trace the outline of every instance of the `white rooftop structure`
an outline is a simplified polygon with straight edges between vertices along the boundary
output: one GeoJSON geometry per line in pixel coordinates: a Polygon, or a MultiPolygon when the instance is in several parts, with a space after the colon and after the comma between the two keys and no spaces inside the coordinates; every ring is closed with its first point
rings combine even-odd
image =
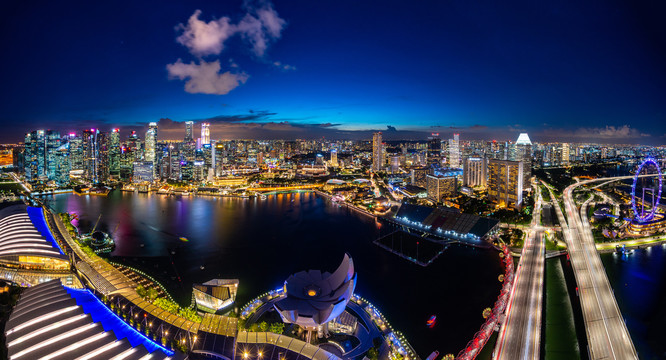
{"type": "Polygon", "coordinates": [[[516,142],[516,145],[532,145],[531,141],[527,133],[520,133],[520,134],[516,142]]]}

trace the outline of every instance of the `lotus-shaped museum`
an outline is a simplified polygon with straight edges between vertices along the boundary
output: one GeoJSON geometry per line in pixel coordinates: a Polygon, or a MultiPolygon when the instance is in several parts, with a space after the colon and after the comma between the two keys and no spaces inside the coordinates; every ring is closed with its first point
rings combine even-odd
{"type": "Polygon", "coordinates": [[[274,304],[275,308],[280,314],[284,322],[297,324],[307,328],[313,328],[326,323],[339,316],[345,309],[354,291],[356,283],[356,276],[352,259],[346,253],[340,266],[332,274],[327,272],[323,273],[319,270],[302,271],[292,275],[285,281],[285,297],[274,304]]]}

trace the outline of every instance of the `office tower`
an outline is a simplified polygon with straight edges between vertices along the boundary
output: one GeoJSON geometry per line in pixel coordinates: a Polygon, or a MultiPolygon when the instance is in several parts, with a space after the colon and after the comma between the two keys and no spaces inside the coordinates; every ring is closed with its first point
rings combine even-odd
{"type": "Polygon", "coordinates": [[[501,207],[507,207],[511,205],[519,209],[522,203],[523,179],[523,163],[520,161],[490,159],[488,166],[488,196],[489,200],[495,202],[501,207]]]}
{"type": "Polygon", "coordinates": [[[426,186],[426,177],[430,172],[430,168],[426,167],[421,167],[423,168],[416,168],[411,170],[411,185],[417,186],[425,188],[426,186]]]}
{"type": "Polygon", "coordinates": [[[83,171],[84,167],[83,140],[81,136],[74,133],[70,133],[68,137],[69,147],[69,153],[70,171],[83,171]]]}
{"type": "Polygon", "coordinates": [[[135,161],[135,156],[130,147],[128,146],[121,146],[119,165],[119,176],[122,181],[128,181],[132,179],[133,173],[133,164],[135,161]]]}
{"type": "Polygon", "coordinates": [[[455,176],[441,175],[426,175],[426,186],[428,197],[435,202],[440,202],[444,198],[448,198],[455,197],[457,192],[457,180],[455,176]]]}
{"type": "Polygon", "coordinates": [[[441,156],[441,149],[442,145],[441,140],[439,136],[439,133],[431,133],[431,136],[428,137],[427,152],[427,157],[430,158],[437,158],[441,156]]]}
{"type": "Polygon", "coordinates": [[[561,146],[561,157],[560,164],[563,165],[569,165],[570,159],[570,148],[568,143],[562,143],[561,146]]]}
{"type": "Polygon", "coordinates": [[[97,139],[97,176],[96,174],[97,182],[100,183],[107,182],[109,179],[109,142],[109,138],[108,133],[102,132],[98,132],[97,139]]]}
{"type": "Polygon", "coordinates": [[[121,154],[122,150],[121,148],[119,130],[118,128],[114,128],[109,136],[109,173],[110,177],[116,180],[120,178],[120,170],[121,154]]]}
{"type": "Polygon", "coordinates": [[[126,144],[127,150],[133,155],[134,159],[133,161],[143,161],[143,154],[141,150],[141,142],[139,137],[136,131],[132,131],[129,136],[126,144]]]}
{"type": "Polygon", "coordinates": [[[398,155],[394,155],[390,157],[390,165],[391,173],[393,173],[394,174],[399,172],[400,162],[400,156],[398,155]]]}
{"type": "Polygon", "coordinates": [[[154,163],[156,159],[156,154],[157,132],[157,122],[151,122],[146,133],[145,137],[145,141],[144,160],[150,162],[154,163]]]}
{"type": "Polygon", "coordinates": [[[330,163],[332,167],[338,167],[337,149],[332,149],[330,153],[330,159],[331,157],[330,163]]]}
{"type": "Polygon", "coordinates": [[[54,161],[55,165],[55,176],[54,180],[58,186],[64,186],[70,183],[70,160],[69,143],[62,144],[56,151],[54,155],[55,157],[54,161]]]}
{"type": "Polygon", "coordinates": [[[208,123],[202,123],[201,126],[201,142],[202,146],[205,145],[210,144],[210,124],[208,123]]]}
{"type": "Polygon", "coordinates": [[[378,132],[373,134],[373,157],[372,170],[376,172],[383,170],[384,166],[384,156],[382,140],[382,132],[378,132]]]}
{"type": "Polygon", "coordinates": [[[449,146],[448,150],[449,156],[449,168],[460,168],[460,157],[459,138],[459,134],[453,134],[453,138],[449,140],[449,146]]]}
{"type": "Polygon", "coordinates": [[[523,161],[523,189],[526,190],[531,188],[530,179],[531,179],[532,157],[532,144],[530,139],[527,133],[521,133],[518,138],[515,144],[515,156],[514,161],[523,161]]]}
{"type": "Polygon", "coordinates": [[[56,171],[57,167],[56,162],[56,151],[60,148],[61,142],[60,136],[59,132],[48,130],[45,133],[45,160],[46,172],[45,177],[49,180],[55,180],[56,176],[56,171]]]}
{"type": "Polygon", "coordinates": [[[45,172],[43,155],[39,156],[44,152],[44,130],[39,130],[26,133],[24,141],[24,167],[25,177],[27,181],[36,181],[44,177],[45,172]]]}
{"type": "Polygon", "coordinates": [[[187,142],[189,142],[194,140],[193,135],[193,122],[191,121],[186,121],[185,124],[185,131],[186,129],[184,141],[187,142]]]}
{"type": "Polygon", "coordinates": [[[463,161],[463,186],[472,187],[485,187],[487,183],[487,159],[476,155],[474,156],[466,157],[463,161]]]}
{"type": "Polygon", "coordinates": [[[98,139],[99,131],[96,129],[92,129],[88,130],[84,130],[82,133],[83,166],[83,178],[94,183],[98,182],[97,176],[99,163],[97,158],[98,152],[98,139]]]}

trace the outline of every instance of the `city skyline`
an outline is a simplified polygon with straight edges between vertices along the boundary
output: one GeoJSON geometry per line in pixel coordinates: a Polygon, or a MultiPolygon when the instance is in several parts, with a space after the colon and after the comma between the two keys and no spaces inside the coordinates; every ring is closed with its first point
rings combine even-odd
{"type": "Polygon", "coordinates": [[[461,133],[461,139],[514,140],[517,133],[528,132],[535,142],[558,141],[639,144],[663,144],[666,131],[661,102],[664,94],[663,47],[665,36],[658,22],[663,11],[655,5],[614,3],[596,4],[518,4],[514,6],[458,4],[391,4],[287,3],[201,2],[164,6],[156,17],[151,5],[124,3],[111,7],[100,4],[16,4],[6,9],[4,41],[11,56],[3,58],[2,74],[6,81],[0,122],[5,129],[1,142],[19,142],[25,134],[25,125],[64,132],[85,128],[145,132],[148,122],[158,122],[162,139],[179,139],[185,121],[210,123],[211,139],[255,138],[260,139],[370,139],[373,132],[382,131],[386,140],[423,140],[434,130],[447,139],[450,133],[461,133]],[[32,25],[25,31],[14,31],[28,18],[32,25]],[[214,29],[212,38],[202,37],[202,29],[214,29]]]}

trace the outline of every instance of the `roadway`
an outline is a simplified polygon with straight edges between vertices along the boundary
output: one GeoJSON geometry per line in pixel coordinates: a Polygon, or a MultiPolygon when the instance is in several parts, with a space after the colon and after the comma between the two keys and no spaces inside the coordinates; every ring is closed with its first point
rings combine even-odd
{"type": "Polygon", "coordinates": [[[577,187],[599,181],[614,181],[633,178],[633,176],[623,176],[625,177],[605,178],[583,181],[571,185],[564,190],[563,196],[565,211],[568,222],[568,227],[564,229],[564,236],[568,247],[570,259],[578,287],[578,292],[584,320],[588,345],[588,351],[590,359],[637,359],[637,354],[616,301],[611,287],[596,249],[589,221],[586,213],[588,204],[593,197],[589,197],[579,212],[572,195],[577,187]]]}
{"type": "Polygon", "coordinates": [[[541,226],[539,225],[542,205],[542,200],[539,187],[536,187],[537,200],[530,229],[527,234],[523,248],[514,283],[507,306],[506,319],[502,325],[494,356],[497,359],[540,359],[540,351],[542,316],[545,251],[544,237],[541,226]]]}

